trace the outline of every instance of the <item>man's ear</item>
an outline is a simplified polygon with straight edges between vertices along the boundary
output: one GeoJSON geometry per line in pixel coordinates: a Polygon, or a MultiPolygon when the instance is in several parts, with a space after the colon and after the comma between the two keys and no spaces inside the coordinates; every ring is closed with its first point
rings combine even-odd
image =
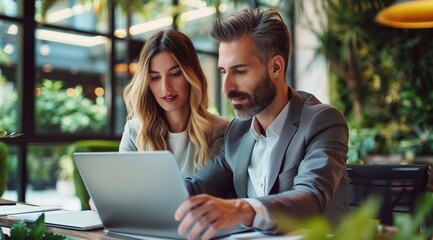
{"type": "Polygon", "coordinates": [[[273,56],[269,64],[270,75],[276,78],[282,74],[284,74],[284,70],[285,64],[283,57],[277,54],[278,55],[273,56]]]}

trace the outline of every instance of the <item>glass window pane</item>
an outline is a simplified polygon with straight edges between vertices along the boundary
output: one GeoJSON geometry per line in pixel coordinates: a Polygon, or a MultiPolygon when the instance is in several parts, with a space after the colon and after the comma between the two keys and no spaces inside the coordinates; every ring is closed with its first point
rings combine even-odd
{"type": "Polygon", "coordinates": [[[36,134],[75,134],[79,133],[96,134],[107,134],[107,109],[105,97],[105,86],[108,76],[107,49],[109,44],[107,38],[100,36],[90,36],[80,35],[46,29],[36,29],[36,50],[37,80],[35,94],[36,110],[35,108],[36,134]]]}
{"type": "Polygon", "coordinates": [[[4,199],[12,200],[16,201],[18,198],[17,190],[18,178],[17,174],[18,172],[17,166],[18,164],[18,151],[17,147],[11,144],[7,144],[8,157],[7,162],[7,184],[6,191],[0,197],[4,199]]]}
{"type": "Polygon", "coordinates": [[[36,10],[36,15],[35,17],[37,21],[49,24],[81,30],[90,31],[95,31],[103,33],[108,33],[108,4],[96,4],[100,1],[86,1],[68,0],[56,1],[52,4],[53,1],[46,1],[38,0],[35,2],[36,10]]]}
{"type": "Polygon", "coordinates": [[[4,15],[12,17],[16,17],[18,15],[19,5],[18,7],[19,1],[17,0],[0,0],[0,15],[4,15]]]}
{"type": "Polygon", "coordinates": [[[61,145],[50,143],[52,144],[31,144],[28,149],[27,160],[29,183],[26,190],[26,202],[31,204],[42,205],[59,206],[65,209],[72,210],[81,210],[80,200],[75,195],[72,174],[73,167],[72,159],[65,158],[67,145],[61,145]]]}
{"type": "Polygon", "coordinates": [[[152,1],[138,8],[134,9],[131,18],[131,27],[128,29],[132,39],[144,41],[153,35],[157,32],[164,29],[171,29],[173,24],[172,10],[173,12],[172,0],[159,0],[155,1],[152,1]]]}
{"type": "Polygon", "coordinates": [[[213,112],[218,112],[218,114],[221,114],[216,107],[217,105],[217,101],[216,94],[218,93],[220,86],[219,81],[216,80],[218,76],[217,73],[217,67],[216,69],[217,61],[217,57],[213,55],[201,53],[198,53],[198,55],[200,62],[202,68],[207,80],[208,86],[209,105],[209,109],[213,112]]]}
{"type": "Polygon", "coordinates": [[[116,42],[116,56],[114,68],[116,85],[115,86],[115,98],[114,102],[116,111],[115,120],[115,134],[120,135],[123,133],[123,130],[126,119],[126,110],[124,102],[122,93],[124,88],[131,78],[132,70],[134,69],[131,69],[133,65],[128,65],[127,54],[126,54],[128,50],[126,41],[122,40],[116,42]]]}
{"type": "Polygon", "coordinates": [[[194,44],[196,49],[199,49],[205,51],[216,51],[218,46],[214,41],[212,41],[208,34],[208,27],[211,22],[216,16],[216,8],[213,6],[207,6],[204,1],[202,5],[192,4],[188,4],[188,2],[185,2],[184,7],[185,11],[180,14],[179,29],[181,31],[190,37],[194,44]]]}
{"type": "Polygon", "coordinates": [[[18,105],[17,103],[18,95],[17,97],[18,68],[18,56],[20,56],[20,48],[18,44],[18,37],[20,29],[20,26],[14,23],[0,20],[0,107],[0,130],[18,131],[17,120],[18,105]]]}
{"type": "Polygon", "coordinates": [[[196,49],[204,51],[217,51],[219,45],[211,39],[208,33],[208,27],[211,22],[217,17],[217,9],[220,15],[224,16],[228,15],[234,11],[240,10],[248,7],[248,3],[239,3],[235,4],[228,1],[221,1],[222,3],[217,6],[213,5],[207,5],[205,1],[181,1],[183,11],[180,15],[178,24],[179,30],[183,32],[190,37],[194,44],[196,49]]]}

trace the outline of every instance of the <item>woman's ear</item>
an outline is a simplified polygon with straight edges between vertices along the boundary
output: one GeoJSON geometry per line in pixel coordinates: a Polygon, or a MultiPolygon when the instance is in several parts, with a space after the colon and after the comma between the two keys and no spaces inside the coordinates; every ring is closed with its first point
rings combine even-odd
{"type": "Polygon", "coordinates": [[[285,64],[283,57],[277,54],[271,60],[269,64],[270,64],[268,69],[272,72],[270,72],[271,76],[272,76],[276,78],[280,76],[280,74],[284,74],[284,70],[285,64]]]}

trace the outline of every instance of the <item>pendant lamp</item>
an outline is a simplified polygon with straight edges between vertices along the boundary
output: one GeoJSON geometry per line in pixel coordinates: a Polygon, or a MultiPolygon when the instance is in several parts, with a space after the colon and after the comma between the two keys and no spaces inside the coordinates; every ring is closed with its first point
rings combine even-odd
{"type": "Polygon", "coordinates": [[[433,0],[412,0],[410,1],[398,1],[392,5],[382,10],[377,14],[376,19],[380,24],[391,27],[396,28],[418,29],[425,28],[433,28],[433,0]]]}

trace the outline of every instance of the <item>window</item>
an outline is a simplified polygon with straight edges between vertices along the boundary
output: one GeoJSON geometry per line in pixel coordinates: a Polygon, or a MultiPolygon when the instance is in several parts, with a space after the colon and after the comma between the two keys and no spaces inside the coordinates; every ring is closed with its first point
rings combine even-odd
{"type": "Polygon", "coordinates": [[[35,54],[36,58],[36,73],[35,106],[36,133],[45,135],[90,133],[103,135],[108,134],[107,127],[106,85],[108,77],[108,60],[107,51],[109,43],[106,37],[98,35],[90,35],[74,34],[46,28],[38,28],[36,32],[35,54]]]}
{"type": "Polygon", "coordinates": [[[18,58],[20,55],[20,48],[18,44],[18,36],[21,28],[18,24],[0,20],[0,107],[0,130],[17,131],[18,127],[17,123],[18,107],[17,109],[18,101],[17,85],[18,79],[18,58]]]}
{"type": "Polygon", "coordinates": [[[213,19],[247,7],[255,1],[241,1],[237,6],[230,1],[221,1],[218,6],[209,5],[203,0],[165,0],[143,1],[139,0],[117,1],[69,0],[46,1],[0,0],[0,129],[25,133],[18,139],[5,139],[9,152],[9,168],[8,190],[2,197],[9,199],[30,202],[36,204],[50,204],[50,199],[61,199],[67,202],[56,186],[63,173],[62,159],[68,145],[77,140],[94,139],[116,140],[120,139],[124,126],[126,113],[122,95],[124,86],[128,83],[134,72],[134,63],[145,41],[160,29],[179,29],[191,38],[198,54],[207,79],[211,110],[229,118],[233,118],[232,106],[221,92],[221,82],[217,64],[217,56],[218,44],[208,36],[207,27],[213,19]],[[106,5],[96,5],[103,1],[106,5]],[[43,182],[43,187],[36,184],[43,182]],[[46,197],[42,194],[52,194],[46,197]]]}
{"type": "Polygon", "coordinates": [[[3,15],[11,17],[15,17],[18,16],[18,5],[17,0],[0,0],[0,14],[3,15]]]}
{"type": "Polygon", "coordinates": [[[108,5],[101,5],[94,1],[74,1],[76,0],[49,1],[35,0],[36,11],[35,18],[37,22],[73,29],[92,32],[108,33],[109,29],[108,24],[108,5]]]}

